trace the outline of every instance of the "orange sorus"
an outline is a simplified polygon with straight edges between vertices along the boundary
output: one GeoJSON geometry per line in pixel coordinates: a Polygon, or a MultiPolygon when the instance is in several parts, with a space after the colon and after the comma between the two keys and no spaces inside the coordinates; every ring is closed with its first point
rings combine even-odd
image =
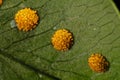
{"type": "Polygon", "coordinates": [[[104,56],[98,53],[94,54],[93,54],[89,57],[88,62],[89,65],[92,70],[96,72],[103,72],[107,71],[109,67],[109,63],[104,56]]]}
{"type": "Polygon", "coordinates": [[[27,31],[31,30],[36,27],[37,23],[38,25],[38,20],[39,18],[36,11],[33,10],[29,8],[26,8],[22,9],[15,14],[15,19],[17,26],[19,30],[27,31]]]}
{"type": "Polygon", "coordinates": [[[65,51],[69,49],[70,49],[71,45],[72,47],[73,41],[73,36],[71,32],[65,29],[61,29],[57,30],[54,34],[52,38],[52,43],[55,49],[61,51],[65,51]]]}
{"type": "Polygon", "coordinates": [[[2,5],[2,0],[0,0],[0,5],[2,5]]]}

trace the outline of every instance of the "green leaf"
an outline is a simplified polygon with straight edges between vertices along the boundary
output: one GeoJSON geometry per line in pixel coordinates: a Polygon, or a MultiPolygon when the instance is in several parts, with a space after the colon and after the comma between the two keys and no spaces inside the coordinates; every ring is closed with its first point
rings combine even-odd
{"type": "Polygon", "coordinates": [[[119,80],[120,78],[119,66],[120,61],[119,57],[120,57],[120,21],[120,15],[116,8],[114,4],[111,0],[3,0],[3,3],[0,8],[0,43],[1,41],[0,48],[0,80],[62,80],[115,80],[119,80]],[[38,11],[38,15],[40,16],[40,20],[39,23],[35,29],[31,31],[27,32],[20,31],[14,26],[16,26],[14,22],[14,16],[16,12],[25,7],[29,7],[33,9],[38,11]],[[62,29],[60,28],[65,28],[69,30],[73,33],[74,37],[74,44],[70,50],[65,52],[56,51],[51,44],[51,40],[52,34],[58,29],[62,29]],[[103,73],[98,73],[94,72],[89,68],[87,60],[91,53],[95,53],[97,52],[102,53],[107,58],[110,63],[110,67],[108,72],[103,73]]]}

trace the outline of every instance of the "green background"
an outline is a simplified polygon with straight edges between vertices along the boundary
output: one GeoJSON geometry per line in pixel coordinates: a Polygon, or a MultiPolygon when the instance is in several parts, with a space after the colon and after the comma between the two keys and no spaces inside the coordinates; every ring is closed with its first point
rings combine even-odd
{"type": "Polygon", "coordinates": [[[120,63],[120,26],[120,16],[118,11],[112,0],[3,0],[3,4],[0,8],[0,80],[119,80],[120,78],[120,63]],[[35,29],[31,31],[27,32],[19,31],[16,27],[14,20],[14,16],[18,10],[19,10],[26,7],[29,7],[35,10],[37,10],[38,14],[40,17],[39,23],[35,29]],[[70,50],[65,52],[56,51],[51,44],[51,38],[53,34],[56,30],[60,29],[63,28],[70,30],[73,33],[74,37],[74,44],[70,50]],[[98,73],[94,72],[89,68],[88,63],[88,57],[93,53],[98,53],[96,52],[102,53],[107,59],[110,63],[110,67],[108,72],[102,73],[98,73]]]}

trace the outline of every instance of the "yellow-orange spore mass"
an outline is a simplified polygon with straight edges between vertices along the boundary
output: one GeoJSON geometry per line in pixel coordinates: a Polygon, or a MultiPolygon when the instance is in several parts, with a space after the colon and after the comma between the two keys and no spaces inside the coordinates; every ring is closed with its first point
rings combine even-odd
{"type": "Polygon", "coordinates": [[[69,49],[70,49],[71,45],[72,47],[73,41],[73,37],[72,33],[65,29],[59,29],[61,30],[57,30],[54,34],[52,38],[52,43],[55,49],[61,51],[65,51],[69,49]]]}
{"type": "Polygon", "coordinates": [[[27,31],[31,30],[36,27],[36,24],[38,24],[38,20],[39,18],[36,11],[33,10],[29,8],[25,8],[21,10],[16,13],[15,18],[16,23],[19,30],[27,31]]]}
{"type": "Polygon", "coordinates": [[[107,71],[109,67],[109,63],[106,59],[105,57],[98,53],[94,54],[93,54],[89,57],[88,62],[89,65],[92,70],[98,72],[103,72],[107,71]]]}
{"type": "Polygon", "coordinates": [[[0,5],[2,5],[2,0],[0,0],[0,5]]]}

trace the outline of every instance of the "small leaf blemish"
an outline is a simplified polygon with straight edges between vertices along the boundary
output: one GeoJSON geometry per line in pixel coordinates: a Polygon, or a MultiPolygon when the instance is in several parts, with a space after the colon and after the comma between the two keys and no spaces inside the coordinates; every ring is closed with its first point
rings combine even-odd
{"type": "Polygon", "coordinates": [[[15,20],[13,20],[10,22],[11,28],[15,28],[16,26],[15,20]]]}

